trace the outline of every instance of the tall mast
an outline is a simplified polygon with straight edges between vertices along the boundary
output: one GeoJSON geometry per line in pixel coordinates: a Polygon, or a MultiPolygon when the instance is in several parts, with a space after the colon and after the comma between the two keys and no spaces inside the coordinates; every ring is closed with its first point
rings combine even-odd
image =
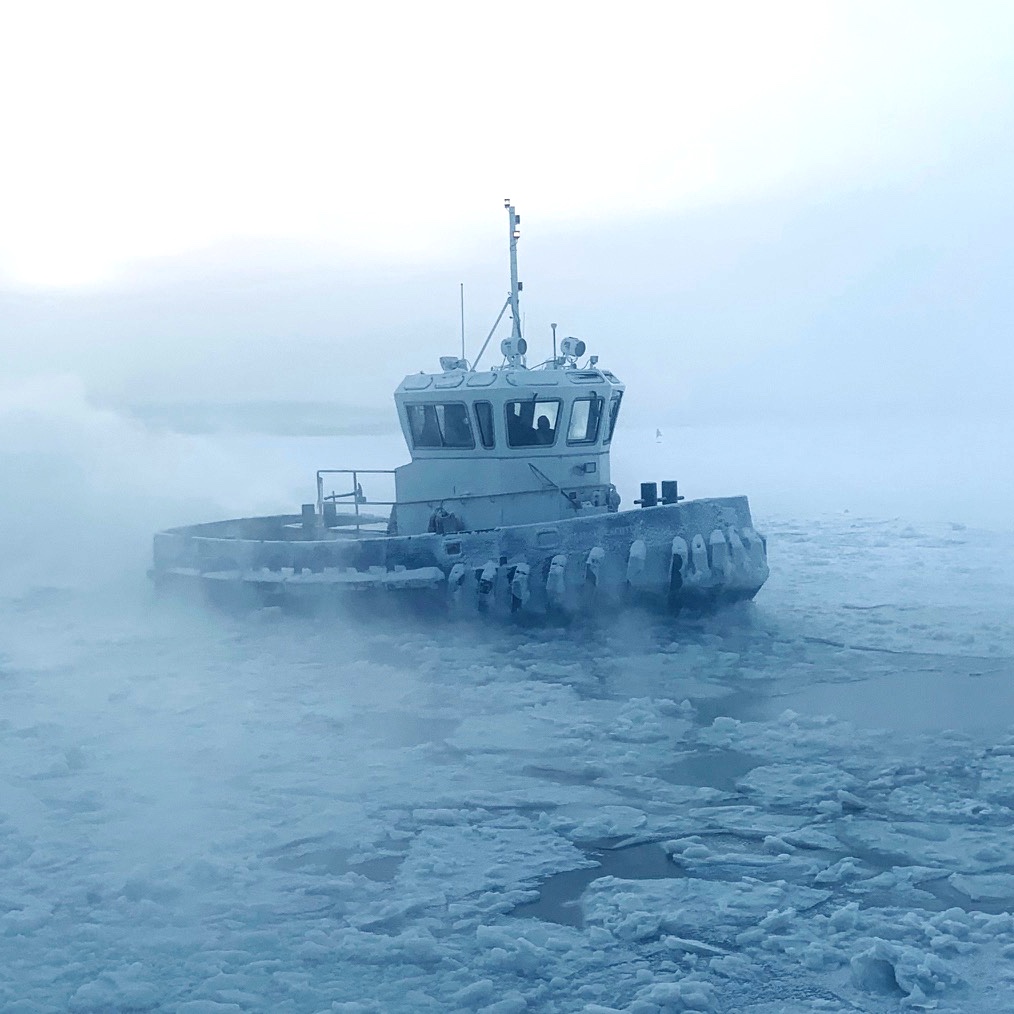
{"type": "Polygon", "coordinates": [[[520,218],[510,200],[506,198],[505,205],[508,211],[510,234],[510,252],[511,290],[509,300],[513,319],[512,330],[512,341],[516,341],[521,338],[521,327],[519,307],[519,293],[521,289],[521,285],[518,280],[517,259],[517,242],[520,236],[520,218]]]}
{"type": "Polygon", "coordinates": [[[512,368],[525,368],[525,355],[527,351],[527,344],[521,333],[521,323],[519,307],[519,293],[522,288],[517,276],[517,241],[520,236],[520,219],[509,199],[505,199],[504,204],[509,214],[510,244],[511,290],[493,326],[471,368],[474,371],[505,312],[510,308],[512,316],[512,336],[502,340],[500,346],[505,359],[512,368]]]}

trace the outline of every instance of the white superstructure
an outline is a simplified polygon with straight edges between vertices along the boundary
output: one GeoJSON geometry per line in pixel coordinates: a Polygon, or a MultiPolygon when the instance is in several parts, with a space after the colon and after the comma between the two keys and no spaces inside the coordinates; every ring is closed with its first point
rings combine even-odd
{"type": "Polygon", "coordinates": [[[511,290],[497,323],[509,308],[512,320],[511,337],[501,341],[502,366],[482,371],[456,357],[441,358],[442,372],[409,374],[394,393],[399,419],[413,461],[396,470],[396,516],[393,528],[401,536],[438,530],[472,530],[556,520],[617,509],[619,501],[609,476],[609,449],[619,413],[624,386],[610,371],[598,369],[594,355],[583,362],[585,342],[566,337],[550,359],[531,369],[527,364],[527,341],[521,336],[516,252],[520,220],[509,200],[511,290]]]}

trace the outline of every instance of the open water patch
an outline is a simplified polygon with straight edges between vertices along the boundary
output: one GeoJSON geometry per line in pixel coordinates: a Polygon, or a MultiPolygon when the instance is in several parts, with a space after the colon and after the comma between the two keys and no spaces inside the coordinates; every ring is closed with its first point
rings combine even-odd
{"type": "Polygon", "coordinates": [[[298,840],[265,853],[273,865],[284,871],[338,877],[353,872],[374,881],[386,883],[394,880],[405,858],[405,853],[386,854],[363,860],[353,860],[353,849],[329,845],[324,838],[309,838],[298,840]]]}
{"type": "Polygon", "coordinates": [[[367,734],[389,747],[406,748],[441,742],[455,730],[459,724],[459,720],[435,716],[428,716],[403,712],[372,712],[359,717],[357,721],[367,734]]]}
{"type": "Polygon", "coordinates": [[[679,756],[674,762],[656,771],[656,777],[673,784],[700,787],[709,787],[725,792],[736,792],[738,781],[756,767],[764,763],[762,759],[744,752],[730,749],[696,751],[679,756]]]}
{"type": "Polygon", "coordinates": [[[590,785],[606,774],[605,769],[590,765],[572,770],[545,765],[527,765],[521,768],[521,775],[565,785],[590,785]]]}
{"type": "Polygon", "coordinates": [[[904,733],[917,733],[938,730],[954,730],[970,734],[998,733],[1014,725],[1014,664],[1006,660],[997,661],[936,655],[931,662],[923,655],[894,663],[880,672],[867,674],[865,678],[831,682],[821,681],[798,687],[779,699],[779,705],[806,715],[831,715],[864,728],[878,728],[904,733]]]}
{"type": "Polygon", "coordinates": [[[588,849],[585,853],[596,865],[566,871],[548,876],[539,886],[539,899],[516,906],[511,914],[519,917],[532,918],[580,928],[585,924],[580,901],[585,889],[596,880],[609,876],[625,880],[653,880],[686,877],[686,873],[674,863],[658,841],[610,849],[588,849]]]}

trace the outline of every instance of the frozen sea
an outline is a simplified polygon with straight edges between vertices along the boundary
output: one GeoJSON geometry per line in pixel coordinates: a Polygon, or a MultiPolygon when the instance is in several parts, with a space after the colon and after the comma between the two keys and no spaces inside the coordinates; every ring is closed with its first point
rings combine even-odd
{"type": "Polygon", "coordinates": [[[757,526],[767,535],[772,576],[754,604],[709,618],[669,620],[634,612],[562,629],[423,623],[406,615],[297,617],[270,610],[230,616],[185,600],[156,598],[145,580],[152,529],[172,523],[291,509],[312,498],[315,467],[392,466],[405,456],[395,435],[280,437],[240,430],[185,434],[90,406],[73,382],[55,380],[3,394],[0,410],[0,1010],[7,1012],[475,1011],[524,1012],[1014,1011],[1014,535],[1011,425],[985,419],[664,427],[622,432],[613,469],[627,504],[640,478],[678,478],[687,496],[749,493],[757,526]]]}

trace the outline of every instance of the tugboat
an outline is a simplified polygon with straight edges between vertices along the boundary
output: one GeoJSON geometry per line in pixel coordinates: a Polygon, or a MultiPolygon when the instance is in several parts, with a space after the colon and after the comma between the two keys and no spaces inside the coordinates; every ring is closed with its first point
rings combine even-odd
{"type": "Polygon", "coordinates": [[[354,596],[371,602],[400,595],[435,604],[453,614],[475,613],[507,617],[567,617],[635,602],[671,611],[712,609],[719,605],[753,598],[768,576],[765,540],[755,531],[746,496],[685,500],[674,481],[641,483],[636,509],[620,511],[620,497],[610,479],[610,450],[626,388],[577,338],[553,339],[553,357],[531,367],[520,324],[517,252],[521,218],[508,199],[511,287],[506,301],[476,359],[441,356],[439,372],[409,374],[393,396],[411,461],[393,470],[321,469],[316,474],[316,502],[302,504],[302,513],[219,521],[176,528],[155,534],[152,576],[158,586],[197,585],[216,600],[285,604],[354,596]],[[479,362],[508,310],[513,329],[501,342],[502,364],[480,371],[479,362]],[[362,485],[393,474],[394,501],[370,500],[362,485]]]}

